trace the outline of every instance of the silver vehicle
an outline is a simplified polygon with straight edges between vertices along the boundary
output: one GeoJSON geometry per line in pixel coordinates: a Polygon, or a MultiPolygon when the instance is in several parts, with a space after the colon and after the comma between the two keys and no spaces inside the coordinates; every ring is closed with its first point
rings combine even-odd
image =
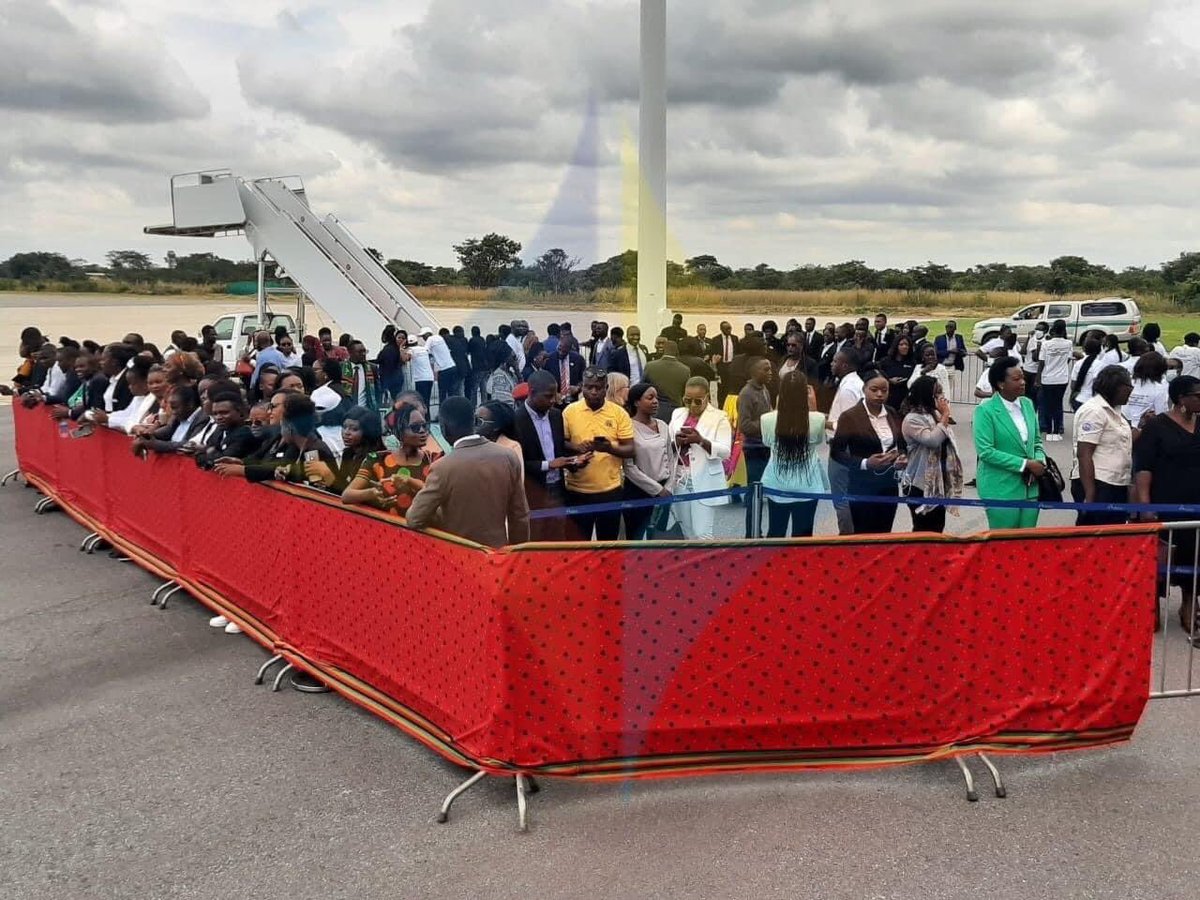
{"type": "Polygon", "coordinates": [[[1140,310],[1133,299],[1119,297],[1106,297],[1083,301],[1042,300],[1019,309],[1009,318],[989,318],[976,323],[972,332],[973,343],[980,344],[999,336],[1001,325],[1009,325],[1023,344],[1039,322],[1052,323],[1060,318],[1066,322],[1068,336],[1075,344],[1081,344],[1090,336],[1102,337],[1107,334],[1116,334],[1121,341],[1127,341],[1139,333],[1141,324],[1140,310]]]}

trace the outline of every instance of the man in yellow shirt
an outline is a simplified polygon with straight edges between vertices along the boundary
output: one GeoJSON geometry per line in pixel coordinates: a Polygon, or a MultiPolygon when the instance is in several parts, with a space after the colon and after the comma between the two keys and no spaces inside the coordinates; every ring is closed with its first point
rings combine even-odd
{"type": "MultiPolygon", "coordinates": [[[[630,416],[620,405],[606,400],[607,373],[604,369],[592,366],[584,371],[582,381],[581,398],[567,406],[563,412],[564,442],[569,451],[578,454],[591,452],[593,456],[588,464],[577,471],[567,471],[565,485],[568,505],[572,507],[616,503],[623,499],[623,477],[622,460],[634,457],[634,433],[630,416]]],[[[618,538],[621,517],[619,509],[597,513],[579,512],[571,516],[583,540],[590,540],[594,529],[598,540],[614,540],[618,538]]]]}

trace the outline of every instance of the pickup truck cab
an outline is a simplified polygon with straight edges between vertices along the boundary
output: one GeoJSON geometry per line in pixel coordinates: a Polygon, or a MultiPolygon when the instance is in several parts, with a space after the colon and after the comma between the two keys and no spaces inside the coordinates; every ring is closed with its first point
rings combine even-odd
{"type": "Polygon", "coordinates": [[[276,327],[284,324],[298,347],[299,343],[295,321],[292,315],[267,313],[264,324],[260,327],[258,312],[246,313],[239,312],[222,315],[213,324],[216,331],[217,343],[223,348],[224,358],[230,367],[250,348],[254,332],[265,330],[273,333],[276,327]]]}
{"type": "Polygon", "coordinates": [[[991,318],[976,322],[972,332],[972,340],[979,345],[998,336],[1002,325],[1009,325],[1023,344],[1040,321],[1050,324],[1059,319],[1066,321],[1068,337],[1079,346],[1090,336],[1102,337],[1107,334],[1116,334],[1121,342],[1127,341],[1139,333],[1141,322],[1140,311],[1134,299],[1118,297],[1105,297],[1092,300],[1076,301],[1043,300],[1021,308],[1009,318],[991,318]]]}

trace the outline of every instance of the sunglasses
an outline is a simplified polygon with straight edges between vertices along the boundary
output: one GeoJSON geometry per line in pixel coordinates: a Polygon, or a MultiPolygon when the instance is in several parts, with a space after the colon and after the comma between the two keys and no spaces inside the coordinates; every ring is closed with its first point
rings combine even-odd
{"type": "Polygon", "coordinates": [[[404,430],[416,434],[427,433],[429,429],[427,424],[423,423],[411,423],[411,422],[405,425],[404,430]]]}
{"type": "Polygon", "coordinates": [[[685,398],[682,402],[684,406],[703,406],[707,402],[707,398],[701,398],[691,399],[685,398]]]}

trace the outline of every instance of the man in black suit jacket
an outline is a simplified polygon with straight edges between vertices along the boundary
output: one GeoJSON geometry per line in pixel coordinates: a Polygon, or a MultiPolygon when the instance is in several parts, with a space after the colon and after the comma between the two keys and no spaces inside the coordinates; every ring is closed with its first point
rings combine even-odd
{"type": "Polygon", "coordinates": [[[816,319],[809,316],[805,321],[801,337],[803,341],[806,354],[813,359],[820,361],[825,342],[823,333],[816,329],[816,319]]]}
{"type": "MultiPolygon", "coordinates": [[[[572,461],[565,448],[562,411],[557,407],[558,387],[555,375],[545,370],[535,370],[529,377],[529,397],[516,407],[514,429],[523,454],[525,474],[525,488],[531,511],[565,506],[564,475],[572,461]],[[538,427],[549,425],[549,441],[544,444],[538,427]]],[[[565,516],[530,519],[530,539],[534,541],[554,541],[567,539],[567,520],[565,516]]]]}
{"type": "Polygon", "coordinates": [[[874,328],[868,333],[874,344],[873,360],[877,361],[887,356],[897,332],[887,326],[887,315],[879,312],[874,318],[874,328]]]}
{"type": "Polygon", "coordinates": [[[720,332],[712,341],[710,345],[710,354],[717,371],[720,381],[718,392],[718,402],[722,407],[726,397],[731,389],[729,383],[729,369],[733,359],[738,353],[739,338],[732,334],[732,326],[728,321],[724,321],[720,323],[720,332]]]}
{"type": "Polygon", "coordinates": [[[578,398],[586,363],[581,355],[574,351],[573,341],[561,339],[556,352],[544,369],[553,375],[563,404],[568,403],[578,398]]]}

